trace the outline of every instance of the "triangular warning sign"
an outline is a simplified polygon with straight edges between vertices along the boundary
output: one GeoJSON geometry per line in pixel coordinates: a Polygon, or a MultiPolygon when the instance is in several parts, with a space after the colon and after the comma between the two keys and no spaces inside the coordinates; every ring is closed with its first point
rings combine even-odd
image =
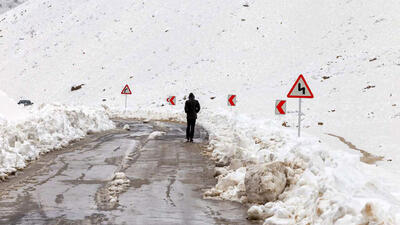
{"type": "Polygon", "coordinates": [[[293,86],[289,92],[287,96],[289,98],[314,98],[314,96],[312,92],[302,74],[298,77],[298,78],[293,86]]]}
{"type": "Polygon", "coordinates": [[[132,93],[128,85],[126,84],[122,91],[121,90],[121,94],[129,95],[132,94],[132,93]]]}

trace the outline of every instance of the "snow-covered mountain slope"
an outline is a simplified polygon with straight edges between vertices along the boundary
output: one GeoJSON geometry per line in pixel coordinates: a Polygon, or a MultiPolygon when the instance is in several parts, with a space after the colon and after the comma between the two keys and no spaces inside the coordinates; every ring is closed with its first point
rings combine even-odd
{"type": "MultiPolygon", "coordinates": [[[[256,126],[279,126],[274,128],[289,132],[294,131],[297,121],[297,100],[288,100],[288,115],[279,117],[274,115],[274,104],[276,99],[285,99],[288,91],[300,72],[305,76],[316,98],[303,101],[303,118],[302,127],[304,134],[316,136],[319,141],[332,147],[326,150],[336,156],[341,155],[346,159],[346,153],[359,154],[354,149],[360,149],[385,158],[374,165],[362,165],[369,167],[367,176],[383,178],[380,183],[388,186],[395,203],[400,195],[395,191],[400,185],[400,156],[397,152],[400,121],[400,40],[398,36],[400,29],[400,2],[396,0],[349,1],[345,0],[329,1],[307,0],[291,1],[212,1],[178,0],[174,1],[80,0],[32,0],[0,16],[0,88],[14,99],[27,98],[39,103],[60,102],[70,104],[93,105],[105,104],[114,107],[123,107],[125,98],[119,94],[126,82],[132,87],[134,94],[129,97],[128,105],[131,110],[142,109],[174,113],[182,110],[184,96],[193,91],[205,110],[211,113],[199,115],[205,119],[213,113],[228,111],[225,98],[229,94],[238,94],[238,106],[230,110],[241,115],[248,115],[256,123],[248,123],[256,129],[264,129],[256,126]],[[176,107],[162,106],[169,95],[175,95],[179,98],[176,107]],[[71,91],[71,86],[84,84],[79,90],[71,91]],[[289,127],[280,126],[284,121],[289,127]],[[263,120],[273,120],[269,124],[263,120]]],[[[283,142],[293,143],[295,137],[284,135],[283,142]]],[[[227,123],[232,120],[215,122],[215,118],[226,119],[226,117],[213,117],[213,123],[227,123]]],[[[344,167],[339,173],[345,173],[353,167],[344,167]]],[[[357,195],[356,191],[350,191],[348,195],[357,195]]],[[[251,134],[249,124],[246,129],[251,134]]],[[[359,208],[365,207],[360,203],[359,208]]]]}
{"type": "Polygon", "coordinates": [[[0,14],[1,14],[13,8],[14,8],[19,5],[26,1],[27,0],[0,0],[0,14]]]}

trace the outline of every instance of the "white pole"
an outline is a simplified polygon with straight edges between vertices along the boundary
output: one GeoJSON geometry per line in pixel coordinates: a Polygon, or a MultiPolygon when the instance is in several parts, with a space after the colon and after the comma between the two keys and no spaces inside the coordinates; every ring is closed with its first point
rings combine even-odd
{"type": "Polygon", "coordinates": [[[127,95],[125,95],[125,111],[126,113],[127,105],[127,95]]]}
{"type": "Polygon", "coordinates": [[[301,123],[301,98],[299,98],[299,105],[298,120],[298,137],[300,137],[301,123]]]}

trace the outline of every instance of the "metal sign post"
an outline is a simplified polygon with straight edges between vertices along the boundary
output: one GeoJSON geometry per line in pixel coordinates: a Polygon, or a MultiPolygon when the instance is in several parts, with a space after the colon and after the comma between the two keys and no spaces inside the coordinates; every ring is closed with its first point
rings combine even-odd
{"type": "Polygon", "coordinates": [[[298,120],[298,137],[300,137],[301,127],[301,103],[302,101],[300,97],[299,100],[299,105],[298,120]]]}
{"type": "Polygon", "coordinates": [[[132,93],[127,83],[123,89],[122,88],[121,94],[125,95],[125,106],[124,113],[126,112],[127,108],[127,96],[132,94],[132,93]]]}
{"type": "Polygon", "coordinates": [[[127,95],[125,95],[125,110],[124,110],[126,113],[127,105],[127,95]]]}
{"type": "Polygon", "coordinates": [[[314,98],[314,96],[312,92],[302,74],[300,74],[296,81],[289,92],[287,96],[289,98],[299,98],[299,102],[298,119],[298,137],[300,137],[301,131],[301,106],[302,98],[314,98]]]}

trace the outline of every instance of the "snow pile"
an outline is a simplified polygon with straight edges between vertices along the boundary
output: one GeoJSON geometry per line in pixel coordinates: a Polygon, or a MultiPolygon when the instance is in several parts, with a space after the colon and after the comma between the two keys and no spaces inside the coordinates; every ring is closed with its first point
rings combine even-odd
{"type": "MultiPolygon", "coordinates": [[[[375,167],[360,162],[360,153],[337,149],[333,150],[312,137],[304,137],[298,140],[296,131],[285,129],[272,120],[262,120],[227,112],[214,113],[209,111],[204,112],[199,118],[199,123],[209,131],[210,139],[209,148],[212,152],[212,157],[220,167],[216,168],[218,182],[215,187],[205,192],[205,197],[210,198],[232,200],[252,205],[248,212],[249,218],[265,220],[265,224],[365,224],[369,223],[400,224],[400,205],[395,193],[390,193],[378,178],[371,175],[375,167]]],[[[149,110],[128,112],[124,114],[118,111],[108,110],[108,115],[117,115],[121,117],[142,119],[147,118],[162,120],[185,121],[183,114],[160,110],[155,112],[149,110]]]]}
{"type": "Polygon", "coordinates": [[[155,139],[157,137],[162,136],[166,134],[166,132],[160,131],[156,131],[152,132],[148,137],[148,140],[155,139]]]}
{"type": "Polygon", "coordinates": [[[241,198],[245,197],[246,190],[244,180],[246,172],[246,167],[241,167],[240,169],[228,171],[225,167],[223,170],[218,170],[218,173],[221,173],[219,177],[218,182],[215,187],[210,190],[208,190],[203,194],[207,198],[216,198],[225,199],[229,200],[242,202],[241,198]]]}
{"type": "Polygon", "coordinates": [[[72,141],[81,138],[89,133],[102,131],[114,128],[114,124],[107,116],[104,109],[91,109],[83,107],[75,107],[53,104],[55,105],[42,105],[31,110],[30,115],[22,120],[16,121],[2,120],[0,124],[0,177],[4,178],[9,173],[13,172],[26,166],[27,161],[36,159],[41,153],[45,153],[54,149],[58,149],[67,145],[72,141]]]}
{"type": "Polygon", "coordinates": [[[118,172],[116,173],[115,173],[112,181],[108,184],[108,188],[107,189],[110,197],[109,200],[110,203],[114,203],[118,202],[118,197],[121,192],[125,190],[130,185],[130,181],[123,172],[118,172]]]}
{"type": "Polygon", "coordinates": [[[130,128],[129,124],[125,124],[123,127],[123,130],[125,130],[129,131],[130,129],[130,128]]]}
{"type": "Polygon", "coordinates": [[[217,162],[227,168],[226,173],[218,176],[218,184],[210,191],[216,193],[224,193],[218,196],[223,199],[231,199],[246,203],[262,203],[249,209],[249,217],[264,219],[266,224],[359,224],[365,221],[378,221],[387,224],[400,224],[400,205],[394,193],[389,192],[377,177],[371,176],[369,172],[375,168],[359,162],[360,154],[337,149],[335,151],[320,143],[317,139],[310,137],[298,139],[295,132],[281,128],[274,121],[257,119],[244,116],[230,115],[219,115],[209,116],[206,120],[201,120],[202,125],[210,132],[210,147],[213,151],[212,155],[217,162]],[[242,162],[243,167],[236,169],[230,169],[230,165],[238,159],[242,162]],[[243,191],[246,191],[247,198],[243,198],[243,191]],[[244,181],[245,188],[240,188],[244,181]],[[220,123],[216,121],[225,121],[228,123],[220,123]],[[237,187],[237,192],[231,192],[237,187]]]}
{"type": "Polygon", "coordinates": [[[107,183],[101,188],[97,191],[95,197],[98,207],[103,210],[109,210],[113,209],[118,205],[119,199],[118,199],[120,194],[126,190],[130,185],[130,181],[123,172],[115,172],[113,177],[112,180],[107,183]]]}

